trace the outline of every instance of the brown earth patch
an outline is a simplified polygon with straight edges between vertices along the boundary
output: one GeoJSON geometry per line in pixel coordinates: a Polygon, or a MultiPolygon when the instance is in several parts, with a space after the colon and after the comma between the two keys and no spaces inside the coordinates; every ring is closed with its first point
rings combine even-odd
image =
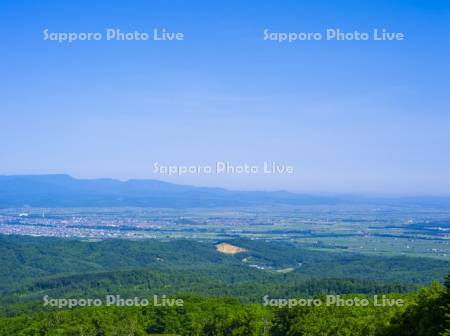
{"type": "Polygon", "coordinates": [[[235,254],[243,252],[246,252],[247,250],[243,248],[226,243],[221,243],[216,245],[216,250],[219,252],[226,254],[235,254]]]}

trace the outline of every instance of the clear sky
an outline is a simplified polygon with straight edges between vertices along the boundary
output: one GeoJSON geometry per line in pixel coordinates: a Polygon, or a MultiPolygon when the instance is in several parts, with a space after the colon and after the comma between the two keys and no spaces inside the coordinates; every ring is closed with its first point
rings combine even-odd
{"type": "Polygon", "coordinates": [[[5,0],[0,3],[1,29],[0,174],[67,173],[77,177],[153,178],[187,184],[225,187],[237,189],[286,190],[323,193],[450,194],[450,65],[450,1],[330,1],[171,1],[19,1],[5,0]],[[294,166],[294,175],[224,175],[210,174],[170,176],[153,173],[153,162],[169,165],[213,165],[216,161],[260,165],[266,160],[294,166]],[[43,40],[43,32],[103,32],[109,28],[152,33],[154,28],[184,33],[184,41],[80,41],[65,43],[43,40]],[[322,32],[335,27],[347,32],[370,32],[376,28],[405,34],[404,41],[301,41],[286,43],[264,40],[264,29],[274,32],[322,32]]]}

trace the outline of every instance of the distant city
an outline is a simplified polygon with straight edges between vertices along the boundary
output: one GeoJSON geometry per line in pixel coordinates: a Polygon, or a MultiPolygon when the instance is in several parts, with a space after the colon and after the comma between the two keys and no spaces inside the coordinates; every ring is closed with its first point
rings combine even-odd
{"type": "Polygon", "coordinates": [[[430,210],[426,208],[376,207],[351,205],[353,206],[279,206],[243,207],[235,209],[224,208],[202,209],[131,208],[16,208],[0,209],[0,234],[45,236],[89,239],[102,239],[115,238],[138,239],[146,238],[169,239],[183,238],[218,241],[237,237],[273,241],[286,241],[300,243],[313,249],[326,250],[341,250],[373,254],[405,255],[426,256],[441,258],[450,258],[450,209],[430,210]]]}

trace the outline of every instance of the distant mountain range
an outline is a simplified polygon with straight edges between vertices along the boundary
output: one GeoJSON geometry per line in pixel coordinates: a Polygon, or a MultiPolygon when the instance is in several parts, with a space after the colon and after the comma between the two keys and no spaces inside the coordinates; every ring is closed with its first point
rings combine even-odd
{"type": "Polygon", "coordinates": [[[450,198],[417,198],[387,199],[360,197],[330,197],[299,194],[282,191],[273,192],[253,191],[233,191],[220,188],[211,188],[180,185],[154,180],[139,180],[135,179],[124,181],[103,178],[99,179],[78,179],[62,174],[53,175],[24,175],[0,176],[0,208],[29,206],[33,207],[116,207],[121,206],[182,208],[187,207],[222,207],[268,205],[299,205],[356,203],[406,205],[450,205],[450,198]]]}

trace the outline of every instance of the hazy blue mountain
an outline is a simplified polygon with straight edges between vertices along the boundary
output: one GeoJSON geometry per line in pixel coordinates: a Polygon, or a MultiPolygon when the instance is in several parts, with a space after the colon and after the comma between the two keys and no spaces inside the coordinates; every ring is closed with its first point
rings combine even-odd
{"type": "Polygon", "coordinates": [[[110,179],[77,179],[67,175],[16,175],[12,176],[0,176],[0,207],[19,207],[23,206],[44,207],[74,207],[97,206],[143,206],[166,207],[198,207],[282,204],[313,203],[327,203],[336,201],[331,198],[318,197],[301,195],[285,192],[255,192],[231,191],[219,188],[209,188],[180,185],[154,180],[134,180],[122,181],[110,179]]]}
{"type": "Polygon", "coordinates": [[[122,181],[111,179],[78,179],[62,174],[54,175],[22,175],[0,176],[0,207],[20,207],[24,206],[41,207],[100,207],[129,206],[156,207],[211,207],[244,206],[283,204],[322,204],[355,203],[405,205],[425,205],[430,206],[437,205],[441,206],[450,204],[449,198],[415,198],[393,199],[379,199],[363,197],[334,197],[316,196],[291,193],[283,191],[272,192],[252,191],[234,191],[218,188],[209,188],[180,185],[154,180],[135,180],[122,181]]]}

